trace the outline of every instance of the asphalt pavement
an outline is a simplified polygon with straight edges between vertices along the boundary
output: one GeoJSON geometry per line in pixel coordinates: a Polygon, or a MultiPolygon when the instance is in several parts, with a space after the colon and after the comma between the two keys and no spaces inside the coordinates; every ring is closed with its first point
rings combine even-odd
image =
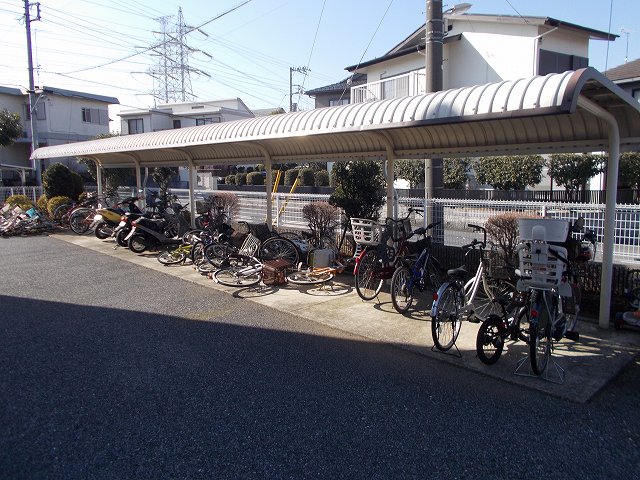
{"type": "MultiPolygon", "coordinates": [[[[192,278],[188,267],[162,267],[153,257],[113,249],[94,238],[77,237],[78,246],[54,237],[0,239],[0,426],[0,478],[190,478],[586,478],[632,478],[640,471],[640,424],[637,407],[640,365],[631,345],[613,341],[612,354],[630,357],[588,400],[580,402],[468,368],[459,360],[435,356],[419,345],[401,345],[387,323],[388,337],[376,338],[308,318],[313,315],[331,318],[332,302],[359,301],[349,286],[301,293],[287,288],[252,291],[222,291],[209,280],[192,278]]],[[[384,300],[376,304],[362,302],[343,307],[343,317],[375,324],[378,311],[386,313],[384,300]]],[[[429,320],[395,315],[395,322],[418,322],[425,328],[429,320]]],[[[511,351],[499,363],[512,364],[517,358],[511,351]]],[[[480,363],[462,347],[463,359],[480,363]]]]}

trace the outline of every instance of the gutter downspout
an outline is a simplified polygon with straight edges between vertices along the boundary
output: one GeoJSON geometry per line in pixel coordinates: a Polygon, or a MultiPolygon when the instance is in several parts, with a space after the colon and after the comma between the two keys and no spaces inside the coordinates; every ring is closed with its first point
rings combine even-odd
{"type": "Polygon", "coordinates": [[[544,33],[534,37],[534,52],[533,75],[538,77],[539,73],[539,53],[541,41],[543,37],[556,31],[560,27],[554,27],[554,28],[544,33]]]}
{"type": "Polygon", "coordinates": [[[616,197],[618,182],[618,173],[620,149],[620,136],[618,124],[613,115],[592,101],[581,95],[578,98],[578,106],[586,110],[604,121],[609,127],[608,139],[609,145],[609,158],[607,168],[607,191],[604,224],[603,257],[602,265],[599,322],[600,328],[608,328],[610,323],[611,288],[612,282],[615,220],[616,197]]]}

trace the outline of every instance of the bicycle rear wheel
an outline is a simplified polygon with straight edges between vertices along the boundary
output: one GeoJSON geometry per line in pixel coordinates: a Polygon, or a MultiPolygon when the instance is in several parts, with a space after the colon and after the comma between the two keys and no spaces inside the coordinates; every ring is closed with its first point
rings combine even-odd
{"type": "Polygon", "coordinates": [[[432,316],[431,323],[432,337],[435,347],[442,351],[448,351],[455,343],[459,334],[462,320],[460,312],[465,303],[465,298],[463,289],[454,283],[450,283],[441,288],[438,294],[438,298],[434,304],[432,310],[436,314],[432,316]]]}
{"type": "Polygon", "coordinates": [[[358,294],[362,299],[367,301],[372,300],[377,297],[381,290],[383,285],[383,280],[379,279],[374,276],[376,270],[379,266],[379,262],[377,252],[375,249],[368,249],[360,259],[355,276],[355,287],[358,294]]]}
{"type": "Polygon", "coordinates": [[[406,313],[411,306],[414,300],[413,291],[414,291],[412,273],[410,269],[406,267],[398,267],[394,273],[391,282],[391,297],[393,305],[396,311],[402,314],[406,313]]]}
{"type": "Polygon", "coordinates": [[[78,209],[72,213],[70,217],[69,222],[70,227],[74,233],[81,235],[87,232],[92,222],[93,217],[96,213],[91,209],[78,209]]]}
{"type": "Polygon", "coordinates": [[[479,329],[476,340],[476,350],[478,358],[485,364],[492,365],[498,361],[504,348],[504,340],[501,334],[503,327],[502,320],[498,315],[492,314],[485,319],[479,329]]]}
{"type": "Polygon", "coordinates": [[[288,282],[297,285],[312,285],[321,284],[331,280],[335,276],[329,272],[318,273],[314,273],[306,271],[297,271],[288,274],[286,278],[288,282]]]}
{"type": "Polygon", "coordinates": [[[242,269],[230,267],[219,270],[214,273],[214,279],[219,283],[226,286],[235,287],[249,287],[258,284],[262,279],[262,272],[256,272],[249,274],[245,274],[241,273],[242,269]]]}

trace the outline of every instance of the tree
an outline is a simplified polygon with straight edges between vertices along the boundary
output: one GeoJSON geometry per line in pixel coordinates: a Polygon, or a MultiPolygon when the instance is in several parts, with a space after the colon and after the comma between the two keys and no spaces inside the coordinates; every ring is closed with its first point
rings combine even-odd
{"type": "Polygon", "coordinates": [[[414,188],[419,184],[424,182],[424,160],[404,159],[399,159],[395,161],[395,179],[403,179],[409,182],[410,188],[414,188]]]}
{"type": "Polygon", "coordinates": [[[0,111],[0,147],[10,146],[14,141],[22,136],[22,132],[23,130],[19,114],[12,112],[5,108],[0,111]]]}
{"type": "Polygon", "coordinates": [[[619,186],[630,188],[636,190],[640,189],[640,152],[625,152],[620,155],[619,170],[619,186]]]}
{"type": "Polygon", "coordinates": [[[545,163],[543,157],[536,155],[529,156],[507,156],[485,157],[479,158],[473,165],[477,180],[483,184],[489,184],[494,188],[500,190],[523,190],[525,186],[535,186],[541,181],[542,175],[542,170],[545,163]]]}
{"type": "Polygon", "coordinates": [[[159,188],[159,196],[163,201],[167,202],[167,193],[171,180],[173,176],[177,175],[177,172],[175,168],[167,167],[155,167],[152,172],[152,177],[154,181],[158,184],[159,188]]]}
{"type": "MultiPolygon", "coordinates": [[[[117,196],[118,187],[125,185],[128,179],[135,175],[134,169],[130,168],[104,168],[102,172],[103,189],[106,196],[111,197],[117,196]]],[[[95,161],[89,158],[83,157],[78,157],[77,162],[85,166],[88,173],[95,183],[97,181],[97,167],[95,161]]],[[[110,133],[108,134],[100,134],[95,137],[97,139],[111,138],[120,134],[110,133]]]]}
{"type": "Polygon", "coordinates": [[[445,158],[443,162],[443,179],[444,187],[448,189],[462,189],[465,187],[468,177],[468,173],[470,166],[470,160],[467,158],[445,158]]]}
{"type": "Polygon", "coordinates": [[[557,184],[562,186],[569,191],[575,191],[584,190],[587,182],[591,178],[602,171],[603,158],[599,155],[583,154],[554,154],[550,156],[548,164],[548,174],[557,184]]]}
{"type": "Polygon", "coordinates": [[[331,172],[335,190],[330,196],[329,203],[344,210],[347,222],[352,218],[368,218],[377,220],[379,216],[379,211],[385,202],[385,182],[380,163],[375,161],[351,161],[349,162],[337,162],[331,172]]]}

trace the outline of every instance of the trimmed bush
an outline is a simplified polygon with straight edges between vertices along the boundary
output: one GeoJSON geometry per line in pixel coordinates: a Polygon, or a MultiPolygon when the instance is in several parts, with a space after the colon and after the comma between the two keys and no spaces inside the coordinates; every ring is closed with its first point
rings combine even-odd
{"type": "Polygon", "coordinates": [[[47,202],[46,211],[52,216],[55,211],[60,205],[72,203],[72,199],[66,196],[57,196],[52,198],[47,202]]]}
{"type": "Polygon", "coordinates": [[[315,237],[319,239],[324,235],[333,237],[333,233],[335,229],[339,224],[339,217],[340,209],[324,201],[320,201],[306,204],[302,209],[303,216],[308,223],[309,228],[315,237]]]}
{"type": "Polygon", "coordinates": [[[48,202],[46,195],[43,194],[38,198],[36,202],[36,206],[39,211],[43,213],[47,212],[47,200],[48,202]]]}
{"type": "Polygon", "coordinates": [[[6,199],[5,203],[14,207],[18,206],[22,209],[26,211],[33,207],[33,203],[27,196],[23,195],[12,195],[6,199]]]}
{"type": "Polygon", "coordinates": [[[328,187],[330,183],[330,175],[328,171],[326,170],[319,170],[321,171],[316,171],[314,175],[314,183],[316,187],[328,187]]]}
{"type": "Polygon", "coordinates": [[[235,181],[236,185],[246,185],[247,181],[247,174],[245,173],[237,173],[235,177],[235,181]]]}
{"type": "Polygon", "coordinates": [[[236,181],[235,183],[236,175],[234,174],[230,174],[225,177],[225,184],[230,185],[235,185],[236,181]]]}
{"type": "Polygon", "coordinates": [[[301,186],[306,186],[311,187],[315,186],[314,170],[310,168],[301,168],[298,173],[298,178],[300,179],[299,184],[301,186]]]}
{"type": "Polygon", "coordinates": [[[66,165],[59,163],[55,163],[48,168],[43,172],[42,179],[45,194],[48,198],[52,198],[56,196],[67,196],[73,199],[77,199],[83,190],[83,181],[79,174],[70,170],[66,165]]]}
{"type": "Polygon", "coordinates": [[[264,185],[264,181],[265,179],[261,172],[252,172],[247,174],[247,185],[264,185]]]}
{"type": "Polygon", "coordinates": [[[297,178],[299,173],[299,169],[289,169],[291,170],[286,170],[284,177],[284,185],[287,186],[292,186],[297,178]]]}
{"type": "Polygon", "coordinates": [[[219,209],[230,217],[232,217],[238,213],[239,209],[239,202],[236,194],[224,191],[220,191],[207,198],[208,208],[217,214],[219,209]]]}

